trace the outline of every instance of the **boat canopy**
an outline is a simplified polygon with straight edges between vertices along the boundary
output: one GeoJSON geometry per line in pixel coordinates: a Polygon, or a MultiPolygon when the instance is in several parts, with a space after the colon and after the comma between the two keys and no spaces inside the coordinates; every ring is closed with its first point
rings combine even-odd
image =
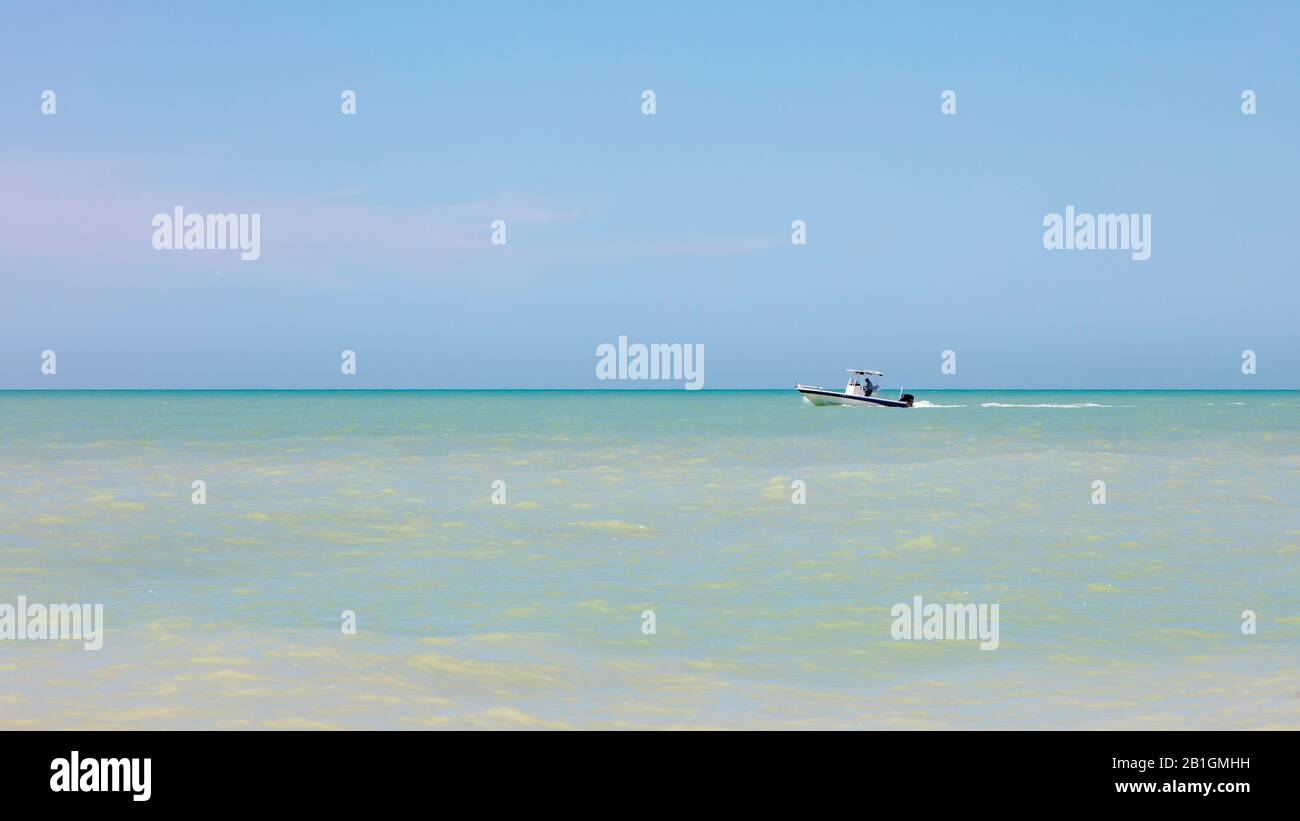
{"type": "Polygon", "coordinates": [[[882,377],[885,375],[881,372],[872,370],[854,369],[847,369],[847,372],[858,375],[862,375],[882,377]]]}

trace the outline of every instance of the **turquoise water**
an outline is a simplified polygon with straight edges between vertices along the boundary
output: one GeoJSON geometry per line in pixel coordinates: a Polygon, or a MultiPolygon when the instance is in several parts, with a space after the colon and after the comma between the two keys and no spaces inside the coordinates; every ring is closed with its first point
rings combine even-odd
{"type": "Polygon", "coordinates": [[[1300,392],[916,392],[925,406],[906,411],[809,406],[793,392],[0,392],[0,601],[103,602],[105,647],[92,653],[71,642],[0,641],[0,727],[620,727],[1300,727],[1300,392]],[[998,603],[1000,647],[988,652],[969,641],[894,641],[889,609],[918,595],[928,601],[998,603]],[[1256,611],[1258,634],[1242,635],[1242,610],[1256,611]],[[340,631],[342,610],[356,612],[356,636],[340,631]],[[206,505],[191,504],[192,481],[206,482],[206,505]],[[1106,482],[1106,504],[1092,504],[1094,480],[1106,482]],[[791,503],[795,480],[805,483],[806,504],[791,503]],[[644,610],[654,610],[656,633],[642,633],[644,610]],[[505,482],[505,504],[493,504],[493,481],[505,482]]]}

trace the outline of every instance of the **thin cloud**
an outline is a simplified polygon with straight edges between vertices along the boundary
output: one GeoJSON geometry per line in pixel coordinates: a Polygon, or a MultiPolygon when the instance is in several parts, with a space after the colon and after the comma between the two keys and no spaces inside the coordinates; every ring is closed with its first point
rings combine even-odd
{"type": "Polygon", "coordinates": [[[56,164],[0,164],[0,186],[7,194],[0,208],[0,258],[87,263],[88,275],[148,279],[186,271],[308,280],[323,283],[372,274],[435,278],[502,274],[521,275],[568,263],[609,263],[679,257],[713,257],[769,251],[780,246],[784,235],[637,238],[601,242],[588,231],[558,233],[538,245],[518,242],[519,231],[573,226],[596,218],[594,210],[557,206],[535,195],[509,192],[466,202],[410,206],[373,202],[362,188],[347,188],[293,196],[147,184],[151,169],[138,161],[81,159],[56,164]],[[153,216],[180,205],[188,213],[261,213],[261,256],[254,262],[241,262],[236,252],[214,251],[186,253],[155,250],[151,245],[153,216]],[[504,219],[510,239],[503,248],[490,244],[492,222],[504,219]]]}

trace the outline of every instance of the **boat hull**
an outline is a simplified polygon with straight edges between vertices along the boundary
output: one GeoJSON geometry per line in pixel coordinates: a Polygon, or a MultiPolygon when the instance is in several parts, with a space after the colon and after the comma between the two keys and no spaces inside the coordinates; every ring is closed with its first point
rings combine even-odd
{"type": "Polygon", "coordinates": [[[875,396],[860,396],[810,386],[796,385],[795,389],[812,404],[817,406],[834,405],[841,405],[863,407],[907,408],[912,406],[908,403],[900,400],[885,399],[875,396]]]}

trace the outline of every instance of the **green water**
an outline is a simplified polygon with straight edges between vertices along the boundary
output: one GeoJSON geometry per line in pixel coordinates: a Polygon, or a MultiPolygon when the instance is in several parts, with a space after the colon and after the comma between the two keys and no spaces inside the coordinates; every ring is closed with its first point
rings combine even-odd
{"type": "Polygon", "coordinates": [[[916,392],[926,406],[910,410],[810,407],[795,392],[75,392],[0,392],[0,601],[103,602],[105,647],[92,653],[71,642],[0,641],[0,726],[206,727],[639,726],[979,727],[1300,727],[1300,392],[916,392]],[[889,609],[918,595],[935,602],[998,603],[1000,646],[987,652],[971,641],[894,641],[889,609]],[[357,613],[357,635],[342,634],[341,611],[357,613]],[[1256,611],[1257,634],[1242,635],[1242,611],[1256,611]],[[193,480],[206,482],[206,505],[192,504],[193,480]],[[654,610],[656,633],[643,634],[642,611],[654,610]],[[807,503],[792,503],[793,482],[803,482],[807,503]],[[505,504],[492,503],[496,481],[505,482],[505,504]],[[1105,504],[1093,504],[1096,480],[1105,482],[1105,504]]]}

